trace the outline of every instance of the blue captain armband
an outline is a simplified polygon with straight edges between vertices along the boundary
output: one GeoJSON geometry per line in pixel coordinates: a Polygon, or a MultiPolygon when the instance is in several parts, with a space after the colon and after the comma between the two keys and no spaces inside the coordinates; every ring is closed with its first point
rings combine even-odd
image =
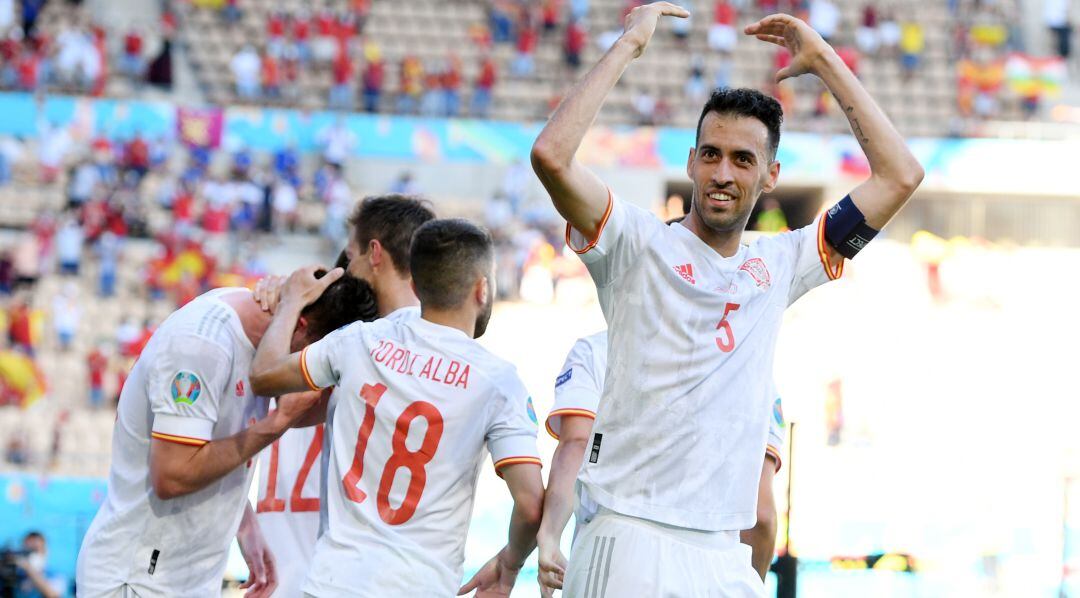
{"type": "Polygon", "coordinates": [[[824,235],[829,244],[839,253],[850,260],[869,243],[879,232],[866,224],[865,217],[849,196],[846,196],[829,210],[825,216],[824,235]]]}

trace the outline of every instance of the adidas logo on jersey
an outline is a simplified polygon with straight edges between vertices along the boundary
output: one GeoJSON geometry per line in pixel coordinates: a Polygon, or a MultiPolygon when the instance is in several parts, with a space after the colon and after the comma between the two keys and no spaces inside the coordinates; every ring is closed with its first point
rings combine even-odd
{"type": "Polygon", "coordinates": [[[690,263],[674,267],[674,270],[688,282],[693,285],[696,284],[694,276],[692,263],[691,265],[690,263]]]}

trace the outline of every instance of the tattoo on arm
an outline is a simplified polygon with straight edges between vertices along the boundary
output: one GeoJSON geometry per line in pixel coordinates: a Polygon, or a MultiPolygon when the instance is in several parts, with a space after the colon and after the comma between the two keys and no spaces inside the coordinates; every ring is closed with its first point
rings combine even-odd
{"type": "Polygon", "coordinates": [[[844,106],[844,105],[841,99],[837,97],[837,101],[843,110],[851,125],[853,132],[857,139],[863,143],[868,143],[870,140],[864,133],[858,119],[854,114],[855,109],[853,105],[844,106]]]}

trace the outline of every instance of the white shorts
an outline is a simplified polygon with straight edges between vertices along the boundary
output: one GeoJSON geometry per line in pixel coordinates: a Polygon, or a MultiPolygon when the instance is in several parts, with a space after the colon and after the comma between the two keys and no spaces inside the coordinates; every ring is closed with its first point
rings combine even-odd
{"type": "Polygon", "coordinates": [[[765,598],[764,583],[751,565],[751,547],[740,543],[738,532],[706,532],[672,527],[642,519],[625,516],[601,507],[594,517],[580,529],[570,556],[563,593],[564,598],[618,598],[632,596],[655,598],[765,598]]]}

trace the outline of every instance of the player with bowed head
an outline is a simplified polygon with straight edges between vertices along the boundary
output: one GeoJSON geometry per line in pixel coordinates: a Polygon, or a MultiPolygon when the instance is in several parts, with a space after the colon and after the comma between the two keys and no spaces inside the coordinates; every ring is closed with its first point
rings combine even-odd
{"type": "Polygon", "coordinates": [[[421,304],[421,317],[405,321],[384,318],[368,324],[345,327],[311,348],[290,355],[287,341],[304,306],[317,298],[318,286],[300,272],[289,277],[270,329],[252,365],[252,384],[258,392],[279,393],[334,386],[334,433],[329,439],[329,465],[325,473],[327,523],[319,540],[303,592],[313,596],[452,595],[459,590],[465,541],[477,477],[486,446],[514,501],[508,544],[459,591],[478,590],[478,595],[508,595],[527,555],[533,550],[540,520],[543,491],[535,442],[536,420],[531,400],[512,365],[485,351],[474,339],[484,333],[494,300],[494,257],[490,235],[464,220],[435,220],[420,227],[413,238],[409,257],[413,285],[421,304]]]}

